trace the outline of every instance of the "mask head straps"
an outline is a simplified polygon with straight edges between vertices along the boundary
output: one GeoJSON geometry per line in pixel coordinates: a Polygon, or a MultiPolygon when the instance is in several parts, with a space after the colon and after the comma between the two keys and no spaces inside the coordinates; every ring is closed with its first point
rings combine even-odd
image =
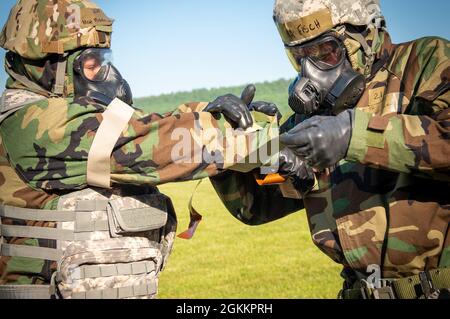
{"type": "Polygon", "coordinates": [[[66,70],[67,66],[67,60],[68,54],[66,53],[64,54],[59,56],[59,59],[57,65],[56,75],[55,80],[55,84],[53,89],[53,93],[61,97],[64,93],[65,81],[66,70]]]}

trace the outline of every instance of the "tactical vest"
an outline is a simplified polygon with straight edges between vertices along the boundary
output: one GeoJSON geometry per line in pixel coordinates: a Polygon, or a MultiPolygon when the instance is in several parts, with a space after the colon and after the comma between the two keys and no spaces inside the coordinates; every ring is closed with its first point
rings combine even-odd
{"type": "MultiPolygon", "coordinates": [[[[177,225],[176,216],[170,199],[154,188],[129,196],[123,196],[119,189],[90,188],[59,197],[57,210],[29,209],[0,205],[0,256],[21,257],[48,260],[57,262],[57,271],[53,273],[51,285],[0,285],[0,299],[9,298],[29,298],[38,299],[53,298],[76,299],[93,299],[154,298],[157,293],[159,272],[163,269],[172,249],[177,225]],[[56,244],[55,248],[5,244],[4,237],[31,238],[53,240],[56,244]],[[1,225],[1,217],[22,221],[42,221],[54,223],[54,228],[8,225],[1,225]]],[[[23,106],[43,98],[33,93],[20,90],[7,90],[2,97],[2,106],[0,114],[0,123],[23,106]]]]}

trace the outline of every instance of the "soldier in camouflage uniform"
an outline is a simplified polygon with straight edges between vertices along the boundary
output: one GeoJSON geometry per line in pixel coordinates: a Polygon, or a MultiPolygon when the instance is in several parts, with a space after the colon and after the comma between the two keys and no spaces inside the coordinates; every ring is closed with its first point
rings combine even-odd
{"type": "Polygon", "coordinates": [[[228,209],[236,218],[251,226],[269,222],[305,208],[313,241],[321,250],[336,262],[343,265],[344,288],[341,293],[342,298],[431,298],[444,295],[450,287],[450,239],[449,231],[450,213],[449,181],[450,151],[450,115],[449,108],[450,46],[447,40],[435,37],[428,37],[402,44],[392,44],[377,0],[276,0],[274,10],[274,18],[290,59],[300,75],[290,87],[290,106],[296,113],[282,127],[285,132],[280,139],[290,152],[300,156],[300,160],[288,154],[281,166],[281,172],[294,177],[296,189],[310,181],[310,173],[314,171],[317,184],[300,193],[285,191],[286,184],[260,187],[251,174],[227,172],[213,178],[213,184],[228,209]]]}
{"type": "Polygon", "coordinates": [[[0,122],[0,298],[151,298],[156,296],[158,277],[172,249],[176,227],[176,216],[170,199],[160,193],[155,186],[166,182],[192,180],[212,176],[227,168],[247,171],[259,166],[261,162],[249,166],[237,162],[267,143],[272,130],[278,131],[276,120],[261,113],[240,122],[247,130],[236,132],[222,116],[200,111],[207,106],[214,112],[222,99],[235,101],[234,108],[245,107],[237,97],[225,96],[212,103],[190,103],[167,115],[151,114],[130,106],[132,102],[131,89],[108,59],[113,21],[89,0],[20,0],[13,8],[0,36],[0,46],[7,50],[5,66],[10,77],[1,101],[0,122]],[[189,147],[184,153],[180,147],[180,136],[189,147]],[[216,161],[206,161],[205,154],[215,157],[216,161]]]}

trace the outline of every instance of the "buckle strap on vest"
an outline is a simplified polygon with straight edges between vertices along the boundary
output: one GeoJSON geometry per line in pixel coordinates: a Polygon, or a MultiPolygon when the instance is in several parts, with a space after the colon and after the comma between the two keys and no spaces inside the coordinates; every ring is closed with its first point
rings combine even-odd
{"type": "Polygon", "coordinates": [[[138,297],[149,296],[155,295],[157,292],[157,284],[155,280],[151,280],[153,281],[146,283],[148,284],[132,286],[115,288],[90,290],[86,292],[77,292],[72,294],[72,299],[122,299],[138,297]]]}
{"type": "Polygon", "coordinates": [[[81,266],[76,272],[71,274],[71,278],[74,280],[79,280],[92,278],[107,277],[117,276],[138,275],[149,273],[156,271],[156,266],[154,262],[148,261],[143,262],[138,262],[127,264],[121,264],[103,265],[99,266],[95,265],[81,266]]]}
{"type": "Polygon", "coordinates": [[[423,296],[428,297],[428,295],[442,289],[450,289],[450,268],[441,268],[426,272],[422,272],[418,275],[400,279],[389,280],[390,284],[389,286],[380,288],[371,288],[345,289],[341,291],[340,296],[344,299],[416,299],[423,296]]]}
{"type": "Polygon", "coordinates": [[[63,222],[67,222],[74,221],[75,217],[75,212],[71,211],[42,210],[36,209],[30,209],[18,207],[4,205],[0,205],[0,217],[16,219],[23,220],[44,221],[63,222]]]}
{"type": "Polygon", "coordinates": [[[60,260],[62,256],[62,251],[57,249],[47,248],[32,246],[21,245],[1,244],[1,256],[16,257],[23,257],[56,261],[60,260]]]}
{"type": "Polygon", "coordinates": [[[0,299],[51,299],[54,294],[54,287],[49,285],[0,285],[0,299]]]}
{"type": "Polygon", "coordinates": [[[79,201],[76,206],[81,209],[78,211],[59,211],[32,209],[0,205],[0,217],[22,220],[26,220],[56,222],[75,222],[74,230],[67,230],[30,226],[4,225],[0,225],[0,235],[7,237],[37,238],[42,239],[70,241],[84,240],[85,236],[81,234],[78,236],[79,233],[83,233],[101,231],[109,231],[109,225],[107,220],[93,220],[90,212],[95,211],[106,211],[108,205],[108,201],[100,200],[92,201],[79,201]]]}
{"type": "Polygon", "coordinates": [[[103,223],[93,224],[92,227],[92,231],[84,231],[87,229],[86,227],[82,229],[79,228],[74,231],[70,230],[59,229],[43,227],[25,226],[4,225],[0,225],[0,230],[4,237],[8,237],[31,238],[52,240],[63,241],[79,241],[88,240],[91,232],[98,231],[105,231],[109,230],[107,223],[107,221],[100,221],[103,223]]]}
{"type": "Polygon", "coordinates": [[[78,201],[76,207],[75,211],[42,210],[40,209],[31,209],[4,205],[0,205],[0,217],[10,218],[22,220],[26,220],[54,222],[68,222],[75,221],[77,214],[85,212],[100,211],[106,211],[108,204],[108,200],[88,200],[84,201],[78,201]]]}
{"type": "MultiPolygon", "coordinates": [[[[74,230],[69,230],[57,229],[45,227],[9,225],[0,225],[0,235],[7,237],[33,238],[65,241],[74,241],[85,240],[89,237],[87,233],[110,231],[110,227],[107,214],[109,204],[109,200],[87,200],[77,202],[75,211],[59,211],[32,209],[0,205],[0,217],[24,220],[62,222],[74,222],[74,230]],[[105,212],[104,219],[93,219],[91,212],[105,212]]],[[[153,227],[162,227],[167,221],[167,215],[156,208],[135,208],[122,211],[120,215],[116,216],[119,220],[121,227],[126,231],[132,232],[145,231],[153,227]],[[151,222],[148,221],[151,214],[151,222]]]]}
{"type": "Polygon", "coordinates": [[[54,240],[73,241],[75,237],[73,231],[43,227],[21,226],[6,225],[2,225],[1,230],[4,236],[7,237],[33,238],[54,240]]]}

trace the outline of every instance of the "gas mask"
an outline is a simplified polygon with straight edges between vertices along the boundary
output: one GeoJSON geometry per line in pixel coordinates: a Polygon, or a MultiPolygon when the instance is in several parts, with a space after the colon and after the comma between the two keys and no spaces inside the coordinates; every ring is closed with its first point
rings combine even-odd
{"type": "Polygon", "coordinates": [[[330,114],[336,115],[347,109],[355,107],[365,88],[365,77],[361,74],[354,71],[350,63],[346,57],[346,51],[341,41],[333,36],[328,35],[310,43],[286,48],[289,58],[299,73],[297,79],[290,85],[289,92],[289,104],[293,111],[299,114],[305,115],[330,114]]]}
{"type": "Polygon", "coordinates": [[[74,61],[74,82],[75,98],[86,97],[90,98],[99,103],[105,105],[109,105],[113,99],[118,98],[129,105],[133,104],[131,89],[129,85],[123,78],[120,73],[112,64],[112,51],[108,49],[98,48],[90,48],[83,51],[74,61]]]}

